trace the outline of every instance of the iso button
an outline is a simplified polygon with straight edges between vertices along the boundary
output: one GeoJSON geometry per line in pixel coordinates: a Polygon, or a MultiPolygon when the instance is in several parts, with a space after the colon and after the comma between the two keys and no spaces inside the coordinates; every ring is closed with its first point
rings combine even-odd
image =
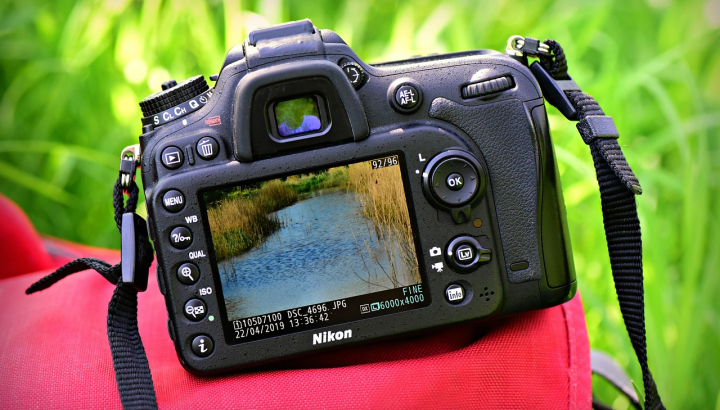
{"type": "Polygon", "coordinates": [[[173,229],[170,234],[170,241],[173,247],[180,249],[186,249],[191,245],[192,241],[192,235],[191,231],[187,228],[183,226],[178,226],[173,229]]]}
{"type": "Polygon", "coordinates": [[[191,299],[186,302],[184,310],[185,317],[190,320],[196,322],[201,320],[205,317],[207,313],[207,309],[205,304],[202,300],[198,299],[191,299]]]}
{"type": "Polygon", "coordinates": [[[214,138],[210,137],[202,137],[198,142],[196,146],[196,151],[200,157],[206,160],[211,160],[215,158],[218,154],[219,150],[219,146],[217,142],[214,138]]]}

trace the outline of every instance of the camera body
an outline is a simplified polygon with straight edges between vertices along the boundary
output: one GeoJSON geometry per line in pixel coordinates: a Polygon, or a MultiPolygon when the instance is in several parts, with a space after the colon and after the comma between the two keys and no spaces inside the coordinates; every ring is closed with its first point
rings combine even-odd
{"type": "Polygon", "coordinates": [[[183,366],[193,374],[208,375],[337,347],[470,321],[553,306],[569,300],[575,294],[576,283],[559,176],[553,153],[542,92],[523,58],[486,50],[432,56],[374,65],[364,64],[334,32],[316,29],[308,19],[254,31],[244,43],[230,50],[211,90],[202,77],[163,84],[164,90],[143,100],[142,173],[150,233],[156,248],[158,283],[167,303],[169,332],[183,366]]]}

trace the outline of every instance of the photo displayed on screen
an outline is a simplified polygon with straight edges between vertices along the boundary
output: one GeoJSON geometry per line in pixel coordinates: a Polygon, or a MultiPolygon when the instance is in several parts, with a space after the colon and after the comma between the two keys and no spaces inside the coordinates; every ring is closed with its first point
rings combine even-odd
{"type": "Polygon", "coordinates": [[[316,99],[312,97],[303,97],[276,103],[274,110],[278,134],[283,137],[306,133],[320,130],[322,125],[316,99]]]}
{"type": "Polygon", "coordinates": [[[320,303],[419,284],[421,280],[398,156],[392,156],[263,182],[205,193],[205,198],[213,245],[229,321],[320,303]]]}

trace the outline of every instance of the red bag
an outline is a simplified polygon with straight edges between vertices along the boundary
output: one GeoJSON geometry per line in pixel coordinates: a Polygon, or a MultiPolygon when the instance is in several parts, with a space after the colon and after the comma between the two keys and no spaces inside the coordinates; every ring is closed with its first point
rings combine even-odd
{"type": "MultiPolygon", "coordinates": [[[[582,306],[579,295],[563,305],[496,320],[451,327],[425,335],[347,348],[218,377],[200,378],[182,369],[167,331],[167,312],[153,274],[146,292],[139,295],[139,327],[153,377],[159,408],[265,408],[454,409],[589,409],[591,405],[591,378],[589,345],[582,306]]],[[[28,286],[64,263],[79,257],[97,257],[117,264],[120,252],[86,247],[53,239],[41,239],[19,207],[0,195],[0,258],[3,262],[0,280],[0,408],[84,409],[121,408],[106,331],[107,309],[114,287],[95,271],[80,272],[35,295],[24,295],[28,286]]]]}

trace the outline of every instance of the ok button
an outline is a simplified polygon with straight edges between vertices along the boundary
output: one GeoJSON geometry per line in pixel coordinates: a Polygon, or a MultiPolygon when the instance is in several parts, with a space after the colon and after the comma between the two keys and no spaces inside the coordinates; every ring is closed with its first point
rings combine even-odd
{"type": "Polygon", "coordinates": [[[449,189],[453,191],[457,191],[461,189],[462,188],[464,184],[464,180],[462,175],[458,173],[452,173],[447,177],[446,181],[446,185],[449,189]]]}
{"type": "Polygon", "coordinates": [[[186,249],[191,245],[192,241],[192,235],[191,231],[187,228],[183,226],[178,226],[173,229],[170,234],[170,241],[173,247],[180,249],[186,249]]]}

